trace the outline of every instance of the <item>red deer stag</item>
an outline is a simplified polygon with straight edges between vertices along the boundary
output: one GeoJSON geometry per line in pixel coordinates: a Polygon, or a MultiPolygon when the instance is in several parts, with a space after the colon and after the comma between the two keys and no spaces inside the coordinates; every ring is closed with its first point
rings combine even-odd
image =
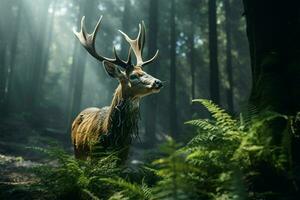
{"type": "Polygon", "coordinates": [[[142,67],[152,62],[158,56],[158,50],[150,60],[143,61],[142,54],[145,41],[145,28],[144,23],[139,24],[139,32],[136,39],[131,39],[124,33],[120,31],[130,45],[127,61],[120,59],[117,54],[115,48],[113,48],[114,58],[108,58],[100,55],[96,52],[95,45],[96,36],[102,17],[101,16],[92,34],[88,34],[85,30],[84,25],[84,16],[81,21],[81,28],[80,32],[73,31],[82,45],[91,55],[102,63],[108,75],[118,80],[119,84],[116,89],[110,106],[100,108],[88,108],[82,111],[76,118],[72,124],[72,141],[74,145],[75,157],[81,159],[87,159],[96,143],[105,149],[112,148],[115,150],[122,150],[123,153],[120,154],[121,160],[126,160],[131,140],[134,135],[138,133],[139,107],[140,98],[150,94],[159,92],[162,87],[162,82],[143,71],[142,67]],[[132,64],[131,59],[131,52],[132,50],[136,58],[136,65],[132,64]]]}

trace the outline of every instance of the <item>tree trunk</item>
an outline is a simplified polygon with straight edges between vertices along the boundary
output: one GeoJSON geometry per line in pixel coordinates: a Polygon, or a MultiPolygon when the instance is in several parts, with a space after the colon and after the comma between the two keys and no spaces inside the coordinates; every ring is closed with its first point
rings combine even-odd
{"type": "Polygon", "coordinates": [[[299,99],[300,95],[299,68],[296,64],[299,64],[299,59],[300,43],[299,36],[300,30],[298,18],[300,14],[298,4],[293,1],[289,1],[283,4],[271,1],[259,1],[255,0],[251,1],[244,0],[247,23],[247,33],[249,41],[251,58],[251,62],[253,81],[250,102],[259,109],[267,107],[271,107],[272,110],[282,113],[294,115],[300,108],[299,99]]]}
{"type": "MultiPolygon", "coordinates": [[[[74,47],[72,55],[72,65],[70,66],[71,70],[70,69],[68,88],[67,92],[66,107],[66,130],[67,128],[66,132],[69,132],[70,130],[71,124],[74,117],[72,112],[73,100],[74,89],[75,75],[76,66],[77,58],[76,60],[79,51],[80,45],[77,38],[74,38],[74,47]]],[[[80,15],[79,13],[77,19],[80,19],[80,15]]]]}
{"type": "Polygon", "coordinates": [[[234,112],[233,93],[233,85],[232,66],[232,57],[231,53],[232,47],[232,42],[231,27],[232,25],[231,20],[232,20],[231,13],[231,8],[230,1],[228,0],[224,0],[225,14],[225,23],[226,41],[227,41],[226,46],[226,67],[228,83],[229,84],[226,92],[228,108],[229,112],[233,113],[234,112]]]}
{"type": "Polygon", "coordinates": [[[6,109],[9,109],[11,105],[10,106],[10,101],[13,97],[13,82],[14,78],[15,66],[17,51],[17,47],[19,34],[19,30],[21,18],[22,10],[23,12],[23,7],[22,2],[18,2],[17,7],[18,8],[17,15],[15,18],[15,29],[13,29],[11,43],[9,48],[10,56],[8,69],[7,80],[7,92],[5,97],[4,98],[4,104],[6,105],[6,109]]]}
{"type": "Polygon", "coordinates": [[[38,96],[41,79],[42,68],[44,67],[42,64],[45,51],[45,40],[47,33],[48,11],[49,3],[47,3],[42,5],[39,11],[40,18],[39,19],[39,26],[40,24],[37,34],[37,38],[35,42],[34,53],[32,59],[33,59],[32,64],[32,70],[30,74],[30,76],[27,93],[28,92],[32,93],[29,95],[27,95],[27,105],[26,109],[29,111],[35,111],[35,109],[38,103],[37,98],[38,96]]]}
{"type": "Polygon", "coordinates": [[[195,55],[194,38],[195,26],[194,21],[195,23],[195,16],[194,1],[192,0],[190,3],[189,7],[190,21],[190,27],[188,41],[189,48],[190,52],[189,55],[189,59],[191,71],[191,95],[192,99],[195,99],[195,58],[194,60],[195,55]]]}
{"type": "MultiPolygon", "coordinates": [[[[85,70],[85,66],[88,53],[82,48],[78,40],[75,40],[75,45],[73,61],[72,68],[73,72],[71,72],[70,85],[71,96],[70,105],[71,107],[70,111],[71,115],[68,121],[71,122],[71,121],[80,111],[81,102],[82,98],[83,87],[85,70]]],[[[83,16],[85,15],[91,22],[91,16],[93,16],[95,5],[94,7],[94,3],[87,4],[85,1],[81,1],[80,6],[81,10],[82,8],[84,13],[78,14],[83,16]]]]}
{"type": "Polygon", "coordinates": [[[176,97],[176,43],[175,16],[175,0],[171,0],[170,24],[170,75],[170,93],[169,112],[170,132],[173,136],[175,138],[177,134],[177,118],[176,97]]]}
{"type": "Polygon", "coordinates": [[[7,45],[6,41],[5,32],[2,30],[0,30],[0,110],[4,102],[5,91],[6,85],[7,71],[6,64],[5,59],[6,61],[6,53],[7,45]]]}
{"type": "MultiPolygon", "coordinates": [[[[155,138],[156,129],[157,109],[157,101],[158,99],[156,95],[150,95],[145,101],[145,132],[147,139],[146,139],[149,145],[154,144],[155,138]]],[[[151,33],[147,35],[149,35],[148,44],[149,44],[148,55],[149,58],[152,57],[155,53],[157,49],[157,43],[158,37],[157,39],[158,31],[158,0],[149,0],[149,28],[148,32],[151,33]]],[[[156,78],[157,72],[158,67],[159,69],[159,65],[156,61],[155,66],[150,66],[148,72],[156,78]]]]}
{"type": "Polygon", "coordinates": [[[210,91],[211,99],[215,102],[213,103],[219,104],[220,102],[219,81],[219,77],[218,56],[217,35],[216,14],[216,0],[209,0],[209,50],[210,70],[210,91]]]}
{"type": "MultiPolygon", "coordinates": [[[[269,110],[288,115],[295,116],[300,109],[300,105],[299,101],[300,97],[300,42],[299,38],[300,32],[300,5],[299,1],[288,1],[284,2],[267,0],[263,1],[257,0],[243,0],[247,25],[247,32],[250,49],[253,82],[251,94],[249,102],[256,107],[258,111],[269,110]]],[[[299,178],[300,160],[300,141],[299,137],[300,133],[300,120],[294,119],[289,135],[290,139],[290,145],[286,147],[290,152],[290,162],[292,170],[287,172],[289,177],[278,178],[276,175],[268,173],[268,175],[262,178],[265,184],[263,189],[270,191],[277,189],[276,193],[280,193],[293,196],[293,199],[300,199],[299,194],[300,182],[299,178]]],[[[286,131],[287,123],[276,119],[270,122],[269,128],[271,132],[274,143],[281,147],[283,139],[283,135],[286,131]]]]}
{"type": "Polygon", "coordinates": [[[48,62],[50,53],[51,43],[52,41],[53,27],[55,15],[57,0],[54,0],[52,4],[53,10],[52,14],[49,19],[48,21],[47,28],[47,32],[46,30],[47,35],[45,39],[44,52],[44,53],[41,64],[41,72],[37,90],[37,102],[38,102],[43,98],[43,94],[42,87],[44,83],[48,69],[48,62]]]}
{"type": "MultiPolygon", "coordinates": [[[[5,60],[6,60],[6,56],[7,40],[4,29],[0,29],[0,111],[2,107],[4,102],[5,89],[6,85],[7,71],[5,60]]],[[[4,1],[3,0],[2,5],[3,7],[0,8],[0,12],[4,13],[6,11],[2,8],[6,8],[7,11],[9,6],[9,5],[7,1],[8,0],[4,1]]],[[[7,25],[2,22],[4,21],[0,21],[0,27],[4,27],[7,25]]]]}
{"type": "MultiPolygon", "coordinates": [[[[124,9],[122,21],[122,31],[126,33],[130,30],[131,20],[131,12],[130,7],[131,5],[130,0],[124,0],[124,9]]],[[[122,39],[121,46],[121,55],[124,59],[125,60],[127,59],[128,49],[129,48],[126,48],[127,43],[125,39],[122,39]]]]}

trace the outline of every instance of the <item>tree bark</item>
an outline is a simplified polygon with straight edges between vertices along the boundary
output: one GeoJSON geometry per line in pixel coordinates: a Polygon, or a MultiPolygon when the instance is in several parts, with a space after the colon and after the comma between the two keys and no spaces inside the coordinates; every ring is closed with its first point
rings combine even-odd
{"type": "Polygon", "coordinates": [[[228,108],[229,112],[233,113],[234,111],[233,92],[233,85],[232,66],[232,57],[231,53],[232,47],[232,42],[231,25],[232,27],[231,19],[232,21],[231,13],[231,9],[230,0],[224,0],[225,14],[225,23],[226,41],[227,41],[226,46],[226,67],[228,84],[229,84],[226,92],[228,108]]]}
{"type": "Polygon", "coordinates": [[[189,50],[190,50],[189,54],[189,58],[191,74],[191,95],[192,99],[195,99],[195,52],[194,41],[195,23],[194,25],[195,19],[194,21],[195,17],[194,1],[192,0],[191,0],[189,6],[189,7],[190,27],[188,40],[189,50]]]}
{"type": "Polygon", "coordinates": [[[9,48],[10,55],[9,62],[7,78],[7,90],[6,94],[4,98],[4,104],[6,105],[6,109],[9,109],[11,105],[10,104],[10,100],[12,99],[13,95],[13,82],[14,78],[15,66],[17,51],[17,47],[19,35],[19,30],[21,18],[22,10],[23,12],[23,7],[22,2],[18,2],[17,7],[18,8],[16,17],[15,18],[15,28],[12,33],[12,37],[11,41],[12,41],[9,48]]]}
{"type": "Polygon", "coordinates": [[[48,69],[48,64],[50,52],[51,44],[52,40],[53,28],[55,15],[55,11],[57,2],[57,0],[54,0],[52,4],[53,10],[53,11],[48,21],[47,28],[47,32],[46,30],[47,35],[45,39],[44,52],[44,53],[41,64],[41,72],[39,81],[38,85],[37,94],[37,102],[38,102],[43,98],[43,94],[42,87],[44,83],[48,69]]]}
{"type": "Polygon", "coordinates": [[[170,131],[173,137],[175,138],[177,134],[177,118],[176,97],[176,43],[175,16],[175,0],[171,0],[170,22],[170,73],[170,94],[169,111],[169,115],[170,131]]]}
{"type": "Polygon", "coordinates": [[[43,60],[45,56],[45,52],[47,47],[45,45],[47,33],[48,13],[49,2],[42,5],[39,11],[40,18],[39,21],[40,26],[37,34],[37,38],[35,42],[34,54],[33,58],[31,75],[29,87],[27,92],[31,91],[31,94],[26,96],[28,97],[27,104],[27,108],[29,111],[33,111],[37,108],[39,91],[40,89],[41,78],[43,69],[46,66],[43,66],[43,60]]]}
{"type": "MultiPolygon", "coordinates": [[[[124,0],[124,10],[122,20],[122,31],[126,33],[130,30],[131,20],[131,12],[130,7],[131,5],[130,0],[124,0]]],[[[125,60],[127,59],[128,49],[126,46],[127,43],[125,39],[122,39],[121,46],[121,55],[124,59],[125,60]]]]}
{"type": "MultiPolygon", "coordinates": [[[[157,109],[157,101],[158,99],[156,95],[150,95],[145,101],[145,132],[147,139],[146,139],[149,145],[154,144],[155,138],[156,129],[157,109]]],[[[149,0],[149,28],[148,33],[149,37],[148,42],[149,46],[148,51],[148,58],[152,57],[155,53],[157,49],[157,43],[158,37],[157,39],[158,31],[158,0],[149,0]]],[[[159,68],[159,63],[157,62],[156,61],[155,66],[150,66],[148,72],[155,77],[156,77],[157,73],[157,69],[159,68]]]]}
{"type": "MultiPolygon", "coordinates": [[[[300,6],[298,1],[288,1],[284,2],[267,0],[263,1],[257,0],[243,0],[247,25],[247,34],[249,42],[253,82],[251,94],[249,101],[251,105],[255,106],[258,111],[268,110],[291,116],[295,116],[300,109],[299,98],[300,100],[300,42],[299,38],[300,32],[300,6]]],[[[288,134],[290,144],[285,148],[289,149],[290,157],[291,170],[287,172],[289,177],[278,178],[277,174],[273,174],[267,173],[267,177],[262,173],[264,184],[264,190],[273,191],[277,189],[276,193],[280,193],[293,196],[295,200],[300,198],[299,193],[300,182],[298,173],[300,168],[300,127],[300,120],[294,119],[288,134]]],[[[283,136],[287,130],[287,122],[276,119],[270,122],[269,130],[271,131],[272,139],[276,145],[282,147],[283,136]]]]}
{"type": "MultiPolygon", "coordinates": [[[[73,100],[74,89],[75,75],[76,66],[77,58],[76,60],[79,51],[80,45],[77,38],[74,38],[74,46],[72,56],[72,63],[70,67],[71,68],[70,70],[68,87],[66,103],[66,132],[69,132],[70,130],[71,124],[74,117],[72,112],[73,100]]],[[[78,22],[80,19],[80,14],[78,14],[78,18],[77,16],[78,22]]]]}
{"type": "MultiPolygon", "coordinates": [[[[72,70],[74,70],[75,71],[71,72],[70,82],[71,80],[70,87],[71,95],[70,104],[71,108],[70,109],[70,116],[68,120],[70,124],[71,121],[80,111],[81,102],[82,98],[83,86],[84,82],[85,66],[88,53],[82,48],[78,40],[75,40],[74,54],[73,59],[72,70]]],[[[93,16],[95,5],[94,7],[94,3],[87,4],[85,1],[81,1],[80,6],[80,10],[81,8],[83,13],[78,14],[83,16],[85,15],[89,20],[89,16],[93,16]]]]}
{"type": "Polygon", "coordinates": [[[299,62],[299,48],[300,44],[299,35],[300,31],[298,18],[300,14],[298,4],[293,1],[289,1],[281,5],[277,2],[269,1],[259,2],[256,0],[250,1],[244,0],[245,11],[247,22],[247,32],[250,48],[253,82],[250,100],[250,103],[254,105],[259,109],[263,109],[266,107],[271,107],[271,109],[278,112],[292,115],[300,109],[299,99],[300,95],[299,68],[297,65],[299,62]]]}
{"type": "Polygon", "coordinates": [[[218,104],[220,103],[219,80],[219,76],[218,55],[217,35],[216,14],[216,0],[209,0],[209,50],[210,70],[210,92],[211,98],[214,102],[214,103],[218,104]]]}
{"type": "Polygon", "coordinates": [[[2,30],[0,30],[0,110],[4,102],[5,91],[6,85],[7,71],[6,64],[5,59],[6,61],[6,53],[7,45],[6,41],[5,32],[2,30]]]}

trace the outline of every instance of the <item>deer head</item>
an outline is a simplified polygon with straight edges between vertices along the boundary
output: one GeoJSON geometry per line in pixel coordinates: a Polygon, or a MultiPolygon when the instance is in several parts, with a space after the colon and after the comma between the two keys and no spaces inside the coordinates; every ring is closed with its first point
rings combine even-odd
{"type": "Polygon", "coordinates": [[[139,31],[138,35],[136,39],[131,39],[126,34],[119,30],[119,31],[124,37],[130,46],[128,53],[128,57],[126,61],[120,59],[116,52],[115,46],[113,49],[114,58],[108,58],[100,55],[96,52],[95,45],[96,34],[97,34],[102,17],[102,15],[98,21],[93,32],[89,34],[85,31],[84,24],[85,17],[82,18],[81,23],[81,28],[80,32],[73,31],[83,46],[93,57],[102,62],[105,69],[109,76],[118,79],[122,87],[122,92],[123,97],[132,98],[139,98],[150,94],[159,92],[163,85],[161,81],[146,73],[143,69],[144,66],[150,63],[156,58],[158,54],[158,49],[152,58],[146,61],[143,61],[142,56],[143,49],[145,42],[145,26],[143,22],[139,26],[139,31]],[[132,50],[136,58],[136,64],[132,64],[131,54],[132,50]]]}

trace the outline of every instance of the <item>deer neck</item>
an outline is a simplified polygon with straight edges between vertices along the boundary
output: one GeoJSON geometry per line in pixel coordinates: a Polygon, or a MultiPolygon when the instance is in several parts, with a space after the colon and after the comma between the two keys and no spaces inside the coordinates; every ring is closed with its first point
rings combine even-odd
{"type": "Polygon", "coordinates": [[[107,141],[104,143],[109,143],[109,146],[114,145],[119,146],[123,146],[130,143],[133,137],[137,136],[138,132],[138,122],[140,118],[139,111],[139,98],[132,98],[125,96],[121,85],[119,85],[116,90],[114,94],[112,102],[107,116],[104,122],[104,126],[106,134],[107,141]]]}

